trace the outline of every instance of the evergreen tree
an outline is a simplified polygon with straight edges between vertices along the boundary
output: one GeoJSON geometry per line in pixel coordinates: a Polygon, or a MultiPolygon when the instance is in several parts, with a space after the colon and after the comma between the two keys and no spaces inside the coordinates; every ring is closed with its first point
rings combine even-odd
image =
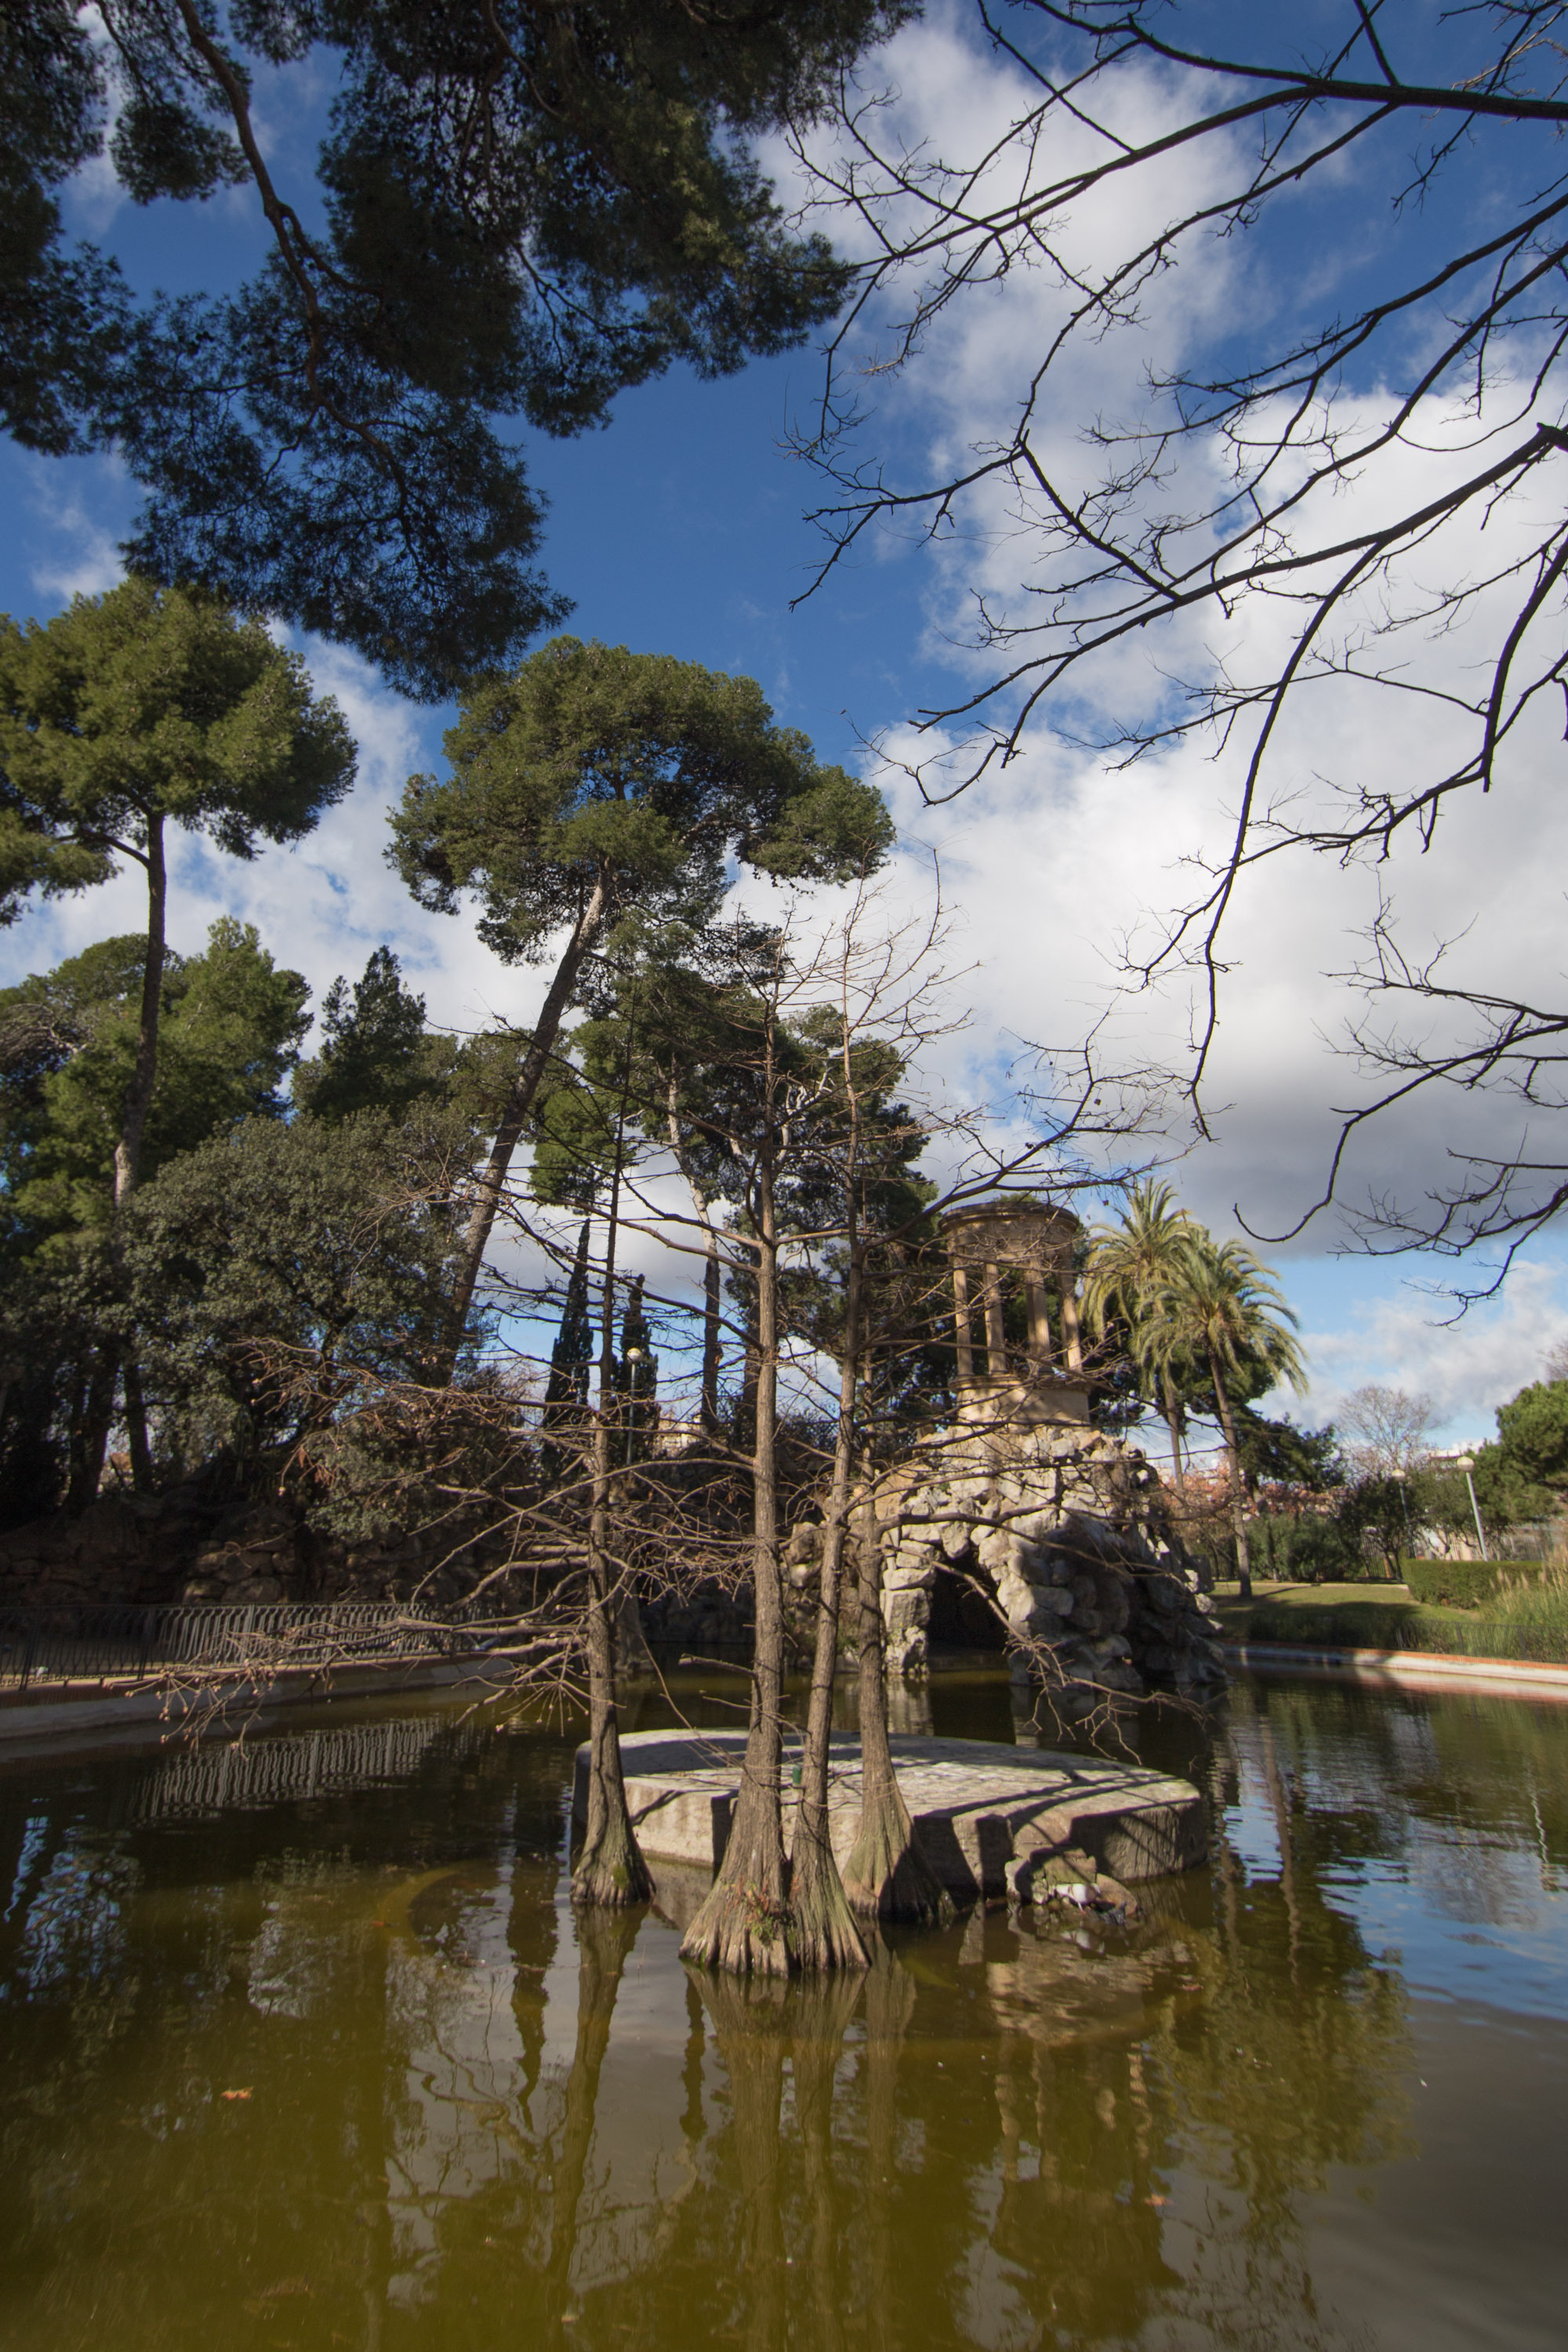
{"type": "Polygon", "coordinates": [[[307,1431],[329,1429],[360,1378],[424,1382],[442,1332],[454,1223],[450,1207],[425,1180],[429,1135],[367,1112],[338,1126],[310,1119],[250,1119],[174,1160],[138,1192],[124,1222],[122,1255],[134,1348],[168,1467],[190,1470],[224,1454],[239,1478],[262,1457],[298,1443],[307,1431]]]}
{"type": "Polygon", "coordinates": [[[318,1056],[300,1066],[293,1087],[296,1105],[314,1117],[338,1121],[366,1109],[383,1109],[398,1118],[418,1097],[439,1092],[451,1057],[426,1028],[425,999],[403,986],[397,956],[384,944],[374,951],[351,993],[345,976],[336,978],[321,1002],[322,1044],[318,1056]]]}
{"type": "MultiPolygon", "coordinates": [[[[13,1259],[105,1230],[111,1217],[120,1111],[138,1048],[147,941],[135,934],[111,938],[0,993],[0,1253],[13,1259]]],[[[275,965],[254,928],[224,917],[213,925],[200,956],[166,955],[162,974],[159,1062],[140,1156],[145,1178],[246,1117],[281,1117],[284,1087],[308,1021],[306,983],[301,974],[275,965]]]]}
{"type": "Polygon", "coordinates": [[[585,1217],[580,1229],[574,1265],[565,1293],[561,1328],[553,1346],[545,1402],[545,1423],[548,1428],[553,1414],[556,1420],[586,1405],[595,1349],[589,1299],[589,1250],[591,1222],[585,1217]]]}
{"type": "Polygon", "coordinates": [[[561,1024],[596,957],[614,940],[678,929],[688,937],[713,922],[738,861],[773,876],[831,881],[871,870],[886,854],[893,830],[880,794],[838,768],[822,765],[799,730],[779,728],[756,683],[677,660],[563,637],[474,693],[446,740],[450,778],[412,777],[395,819],[391,854],[421,904],[452,913],[470,890],[481,902],[480,936],[509,961],[557,953],[556,969],[499,1118],[488,1166],[475,1190],[466,1259],[454,1297],[455,1328],[467,1316],[514,1152],[555,1056],[561,1024]]]}
{"type": "Polygon", "coordinates": [[[1206,1363],[1226,1451],[1240,1597],[1251,1598],[1250,1559],[1247,1525],[1246,1482],[1236,1409],[1237,1398],[1286,1380],[1300,1390],[1305,1385],[1302,1358],[1293,1334],[1296,1319],[1268,1272],[1250,1251],[1235,1240],[1217,1244],[1199,1227],[1184,1244],[1162,1299],[1158,1335],[1151,1342],[1151,1360],[1159,1371],[1168,1363],[1196,1360],[1206,1363]]]}
{"type": "Polygon", "coordinates": [[[569,10],[522,0],[432,10],[415,0],[251,0],[226,9],[107,0],[88,19],[71,0],[7,0],[0,32],[0,417],[24,446],[54,454],[112,446],[148,497],[127,552],[152,578],[204,581],[242,604],[353,645],[405,692],[441,700],[460,678],[501,667],[567,609],[533,571],[542,514],[508,428],[511,419],[560,437],[602,424],[616,394],[683,361],[710,377],[796,343],[841,302],[848,277],[819,236],[794,234],[762,175],[752,142],[826,103],[859,50],[909,14],[907,0],[795,0],[788,9],[668,0],[585,0],[569,10]],[[114,262],[66,235],[58,192],[86,164],[104,169],[137,205],[241,187],[268,232],[268,257],[247,284],[140,299],[114,262]],[[313,173],[298,170],[276,105],[254,102],[258,77],[306,58],[330,94],[329,130],[313,173]]]}
{"type": "Polygon", "coordinates": [[[1173,1470],[1178,1487],[1184,1479],[1183,1444],[1194,1369],[1170,1346],[1163,1303],[1186,1245],[1198,1231],[1188,1213],[1175,1205],[1173,1187],[1147,1179],[1133,1186],[1119,1224],[1093,1229],[1083,1299],[1084,1317],[1090,1330],[1102,1337],[1115,1332],[1135,1369],[1142,1392],[1162,1413],[1169,1433],[1173,1470]]]}
{"type": "Polygon", "coordinates": [[[156,1077],[167,918],[167,826],[205,833],[233,856],[253,856],[258,839],[298,841],[353,783],[355,750],[335,702],[312,697],[302,661],[278,646],[259,621],[242,621],[214,597],[190,588],[161,590],[135,578],[98,598],[79,597],[48,625],[0,623],[0,919],[10,919],[28,893],[74,892],[107,877],[123,859],[140,867],[147,879],[148,914],[136,1055],[126,1080],[113,1153],[115,1202],[122,1204],[135,1186],[156,1077]]]}

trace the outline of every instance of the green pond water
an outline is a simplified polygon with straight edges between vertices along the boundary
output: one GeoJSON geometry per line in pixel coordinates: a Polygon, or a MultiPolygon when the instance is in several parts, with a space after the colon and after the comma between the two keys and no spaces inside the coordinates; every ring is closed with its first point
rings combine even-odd
{"type": "MultiPolygon", "coordinates": [[[[1211,1725],[1151,1721],[1135,1735],[1144,1759],[1189,1771],[1211,1795],[1212,1865],[1153,1887],[1137,1927],[1110,1934],[980,1912],[942,1936],[892,1938],[868,1979],[763,1992],[689,1974],[658,1914],[574,1919],[566,1895],[573,1726],[497,1730],[446,1705],[340,1706],[228,1747],[5,1765],[0,1781],[0,2347],[464,2352],[518,2347],[1561,2347],[1568,2332],[1568,1713],[1495,1699],[1373,1696],[1323,1683],[1243,1685],[1211,1725]]],[[[1012,1738],[1006,1683],[979,1675],[932,1681],[907,1727],[1012,1738]]],[[[735,1688],[679,1694],[698,1720],[732,1722],[735,1688]]]]}

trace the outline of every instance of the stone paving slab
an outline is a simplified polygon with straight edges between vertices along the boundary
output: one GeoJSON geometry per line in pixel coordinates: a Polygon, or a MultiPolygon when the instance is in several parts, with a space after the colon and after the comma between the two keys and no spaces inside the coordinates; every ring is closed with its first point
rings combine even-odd
{"type": "MultiPolygon", "coordinates": [[[[963,1903],[1005,1894],[1005,1866],[1016,1854],[1064,1844],[1083,1848],[1106,1871],[1125,1884],[1194,1866],[1206,1857],[1204,1802],[1194,1785],[1141,1766],[1059,1752],[958,1739],[898,1736],[889,1740],[897,1776],[921,1845],[942,1884],[963,1903]]],[[[631,1817],[646,1858],[717,1868],[727,1841],[738,1790],[746,1736],[739,1731],[659,1731],[624,1736],[621,1745],[631,1817]]],[[[859,1744],[852,1735],[836,1735],[831,1744],[830,1831],[835,1853],[842,1863],[853,1840],[860,1806],[859,1744]]],[[[798,1736],[786,1740],[783,1782],[786,1843],[798,1799],[793,1778],[801,1752],[798,1736]]],[[[574,1812],[580,1825],[584,1816],[588,1749],[577,1752],[574,1812]]]]}

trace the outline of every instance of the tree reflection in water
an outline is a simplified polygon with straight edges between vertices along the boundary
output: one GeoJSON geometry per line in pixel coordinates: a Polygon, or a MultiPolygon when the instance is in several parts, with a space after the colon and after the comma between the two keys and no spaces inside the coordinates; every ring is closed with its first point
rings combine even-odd
{"type": "Polygon", "coordinates": [[[1436,1918],[1546,1919],[1568,1849],[1568,1769],[1561,1727],[1527,1712],[1370,1703],[1354,1693],[1289,1685],[1236,1697],[1207,1758],[1221,1826],[1211,1871],[1153,1887],[1133,1932],[1097,1934],[1072,1916],[976,1914],[949,1933],[882,1940],[866,1979],[758,1986],[681,1969],[676,1930],[655,1913],[571,1913],[562,1829],[571,1747],[539,1737],[427,1747],[409,1782],[201,1822],[155,1819],[114,1767],[0,1782],[0,2160],[17,2189],[0,2212],[0,2337],[51,2352],[91,2339],[94,2311],[116,2311],[116,2352],[202,2344],[470,2352],[502,2342],[854,2352],[1146,2344],[1352,2347],[1351,2294],[1314,2228],[1323,2186],[1413,2152],[1411,2002],[1395,1958],[1368,1950],[1344,1887],[1366,1868],[1408,1873],[1436,1918]]]}
{"type": "Polygon", "coordinates": [[[801,2143],[806,2225],[800,2241],[808,2280],[813,2341],[823,2352],[842,2352],[844,2335],[841,2317],[837,2187],[834,2164],[835,2087],[846,2034],[863,1990],[853,1973],[821,1975],[796,1987],[789,2018],[795,2121],[801,2143]]]}
{"type": "Polygon", "coordinates": [[[730,2155],[740,2191],[739,2226],[731,2241],[738,2255],[731,2289],[742,2301],[745,2342],[752,2352],[775,2352],[784,2334],[785,2234],[780,2184],[781,2142],[780,2128],[785,2042],[793,2006],[788,1988],[778,1980],[739,1978],[723,1971],[693,1970],[728,2076],[730,2097],[730,2155]]]}
{"type": "Polygon", "coordinates": [[[600,2076],[609,2040],[616,1998],[625,1963],[641,1923],[642,1913],[589,1908],[576,1916],[579,1960],[576,2040],[565,2092],[565,2116],[552,2178],[552,2208],[545,2297],[546,2317],[557,2323],[567,2310],[580,2206],[595,2126],[600,2076]]]}

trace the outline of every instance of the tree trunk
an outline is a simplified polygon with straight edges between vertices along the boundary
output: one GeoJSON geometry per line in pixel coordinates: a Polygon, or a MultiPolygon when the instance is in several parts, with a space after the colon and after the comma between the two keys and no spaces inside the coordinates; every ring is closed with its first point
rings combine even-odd
{"type": "Polygon", "coordinates": [[[784,1626],[778,1538],[775,1445],[778,1322],[777,1272],[773,1157],[777,1137],[765,1135],[758,1163],[756,1244],[758,1328],[755,1445],[753,1454],[753,1567],[755,1628],[749,1732],[735,1812],[720,1872],[681,1942],[681,1957],[706,1966],[746,1973],[784,1976],[792,1968],[780,1795],[784,1626]]]}
{"type": "MultiPolygon", "coordinates": [[[[745,1310],[742,1341],[742,1386],[733,1408],[731,1444],[736,1451],[746,1450],[755,1454],[757,1429],[757,1387],[760,1360],[756,1318],[745,1310]]],[[[754,1244],[748,1242],[741,1246],[750,1252],[754,1265],[758,1255],[754,1244]]]]}
{"type": "Polygon", "coordinates": [[[912,1824],[894,1772],[888,1733],[886,1685],[883,1664],[880,1560],[876,1531],[871,1463],[866,1459],[859,1545],[859,1710],[862,1807],[857,1836],[843,1873],[844,1890],[851,1906],[864,1916],[927,1926],[944,1925],[953,1917],[953,1905],[916,1842],[912,1824]]]}
{"type": "Polygon", "coordinates": [[[589,1529],[587,1643],[590,1708],[590,1750],[584,1843],[572,1879],[574,1903],[608,1907],[630,1906],[651,1899],[653,1883],[636,1841],[626,1803],[619,1741],[616,1684],[614,1575],[609,1562],[611,1415],[616,1399],[614,1340],[614,1286],[626,1104],[629,1086],[630,1045],[618,1120],[606,1236],[602,1308],[599,1397],[593,1439],[593,1490],[589,1529]]]}
{"type": "Polygon", "coordinates": [[[449,1306],[443,1349],[433,1372],[434,1385],[449,1384],[514,1151],[553,1050],[581,967],[602,929],[608,899],[602,877],[595,884],[574,925],[544,1001],[527,1051],[504,1104],[485,1171],[476,1188],[449,1306]]]}
{"type": "Polygon", "coordinates": [[[859,1335],[860,1270],[852,1237],[847,1286],[839,1408],[830,1504],[823,1538],[814,1661],[802,1771],[802,1786],[792,1853],[790,1906],[795,1953],[803,1969],[865,1968],[869,1963],[849,1906],[831,1844],[828,1799],[832,1706],[837,1659],[841,1573],[849,1503],[859,1335]]]}
{"type": "Polygon", "coordinates": [[[118,1368],[112,1349],[95,1350],[79,1427],[73,1433],[70,1475],[67,1498],[68,1507],[76,1511],[86,1507],[97,1496],[103,1473],[118,1368]]]}
{"type": "Polygon", "coordinates": [[[137,1181],[145,1127],[155,1084],[162,986],[166,953],[166,907],[167,881],[162,815],[149,813],[146,823],[146,864],[148,885],[148,935],[144,963],[137,1051],[132,1074],[122,1099],[120,1134],[114,1154],[114,1202],[117,1209],[130,1198],[137,1181]]]}
{"type": "MultiPolygon", "coordinates": [[[[121,1102],[120,1132],[114,1152],[114,1202],[117,1212],[125,1206],[137,1184],[146,1125],[156,1082],[162,988],[166,958],[167,874],[163,816],[150,812],[146,820],[145,856],[148,892],[148,924],[135,1060],[121,1102]]],[[[83,1447],[83,1481],[90,1486],[84,1498],[90,1501],[101,1475],[119,1364],[113,1353],[108,1353],[94,1373],[83,1447]]],[[[124,1382],[125,1411],[134,1490],[149,1493],[153,1481],[139,1377],[133,1363],[126,1361],[124,1382]]],[[[118,1266],[118,1239],[110,1244],[118,1266]]]]}
{"type": "Polygon", "coordinates": [[[133,1490],[139,1494],[150,1494],[153,1488],[153,1472],[147,1426],[145,1405],[139,1368],[134,1356],[127,1354],[122,1366],[123,1398],[133,1490]]]}
{"type": "Polygon", "coordinates": [[[719,1388],[722,1357],[721,1306],[721,1272],[717,1239],[710,1233],[704,1265],[704,1302],[700,1418],[702,1433],[710,1438],[717,1434],[720,1427],[719,1388]]]}
{"type": "Polygon", "coordinates": [[[1170,1440],[1173,1475],[1178,1491],[1184,1486],[1184,1466],[1182,1449],[1180,1407],[1174,1396],[1167,1390],[1165,1394],[1164,1412],[1170,1440]]]}
{"type": "Polygon", "coordinates": [[[1218,1358],[1211,1349],[1210,1366],[1228,1459],[1231,1513],[1237,1559],[1239,1599],[1249,1600],[1253,1597],[1247,1520],[1245,1486],[1233,1412],[1223,1382],[1218,1358]]]}
{"type": "MultiPolygon", "coordinates": [[[[609,1483],[595,1459],[595,1530],[591,1533],[587,1639],[590,1715],[589,1759],[584,1842],[572,1878],[572,1900],[584,1906],[623,1907],[651,1900],[654,1884],[636,1841],[626,1801],[618,1730],[613,1620],[603,1549],[606,1514],[597,1496],[601,1481],[609,1483]]],[[[596,1455],[605,1433],[595,1432],[596,1455]]]]}
{"type": "Polygon", "coordinates": [[[719,1386],[722,1360],[721,1267],[718,1237],[713,1226],[710,1203],[692,1167],[682,1140],[678,1083],[672,1074],[668,1089],[667,1121],[672,1153],[686,1180],[698,1221],[705,1234],[703,1336],[700,1398],[700,1426],[705,1437],[713,1438],[719,1433],[719,1386]]]}

